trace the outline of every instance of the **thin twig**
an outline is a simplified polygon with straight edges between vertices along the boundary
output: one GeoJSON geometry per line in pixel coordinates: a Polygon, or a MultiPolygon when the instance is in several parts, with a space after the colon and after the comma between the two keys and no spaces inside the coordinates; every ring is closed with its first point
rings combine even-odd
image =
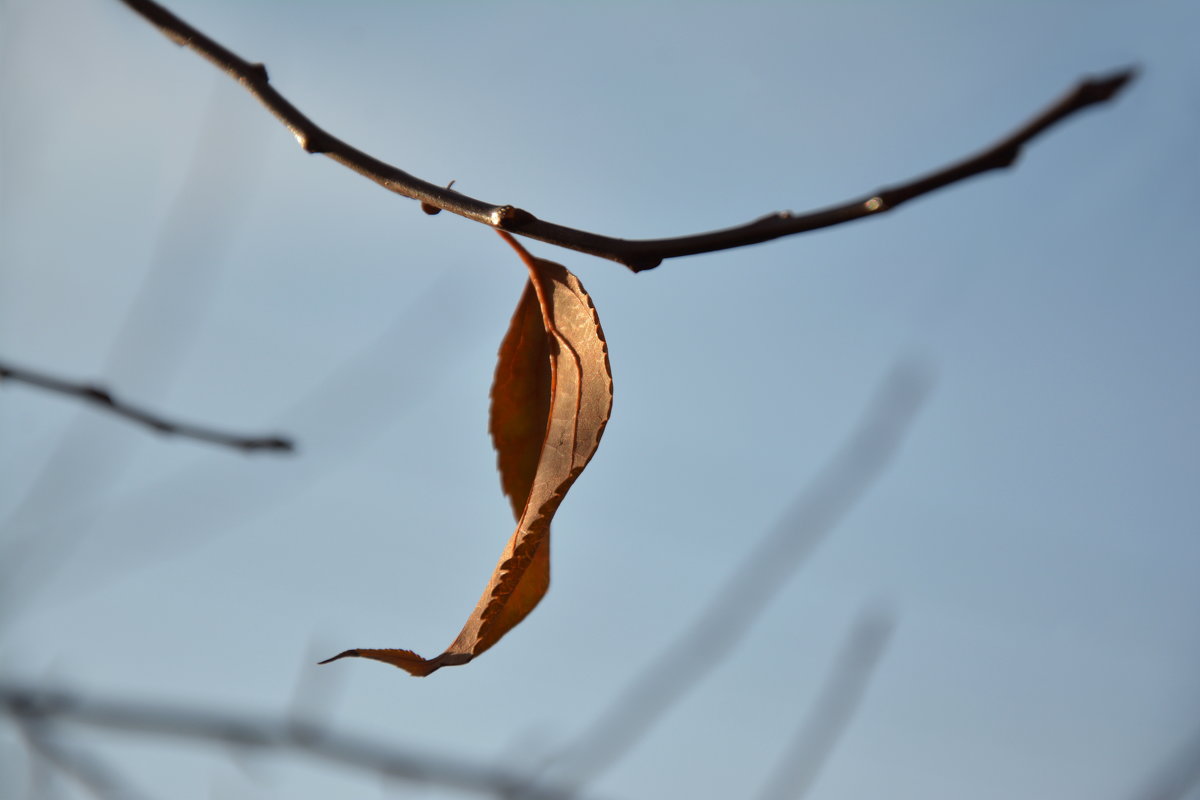
{"type": "Polygon", "coordinates": [[[0,382],[6,379],[13,380],[54,392],[75,397],[103,408],[112,413],[143,425],[161,434],[180,436],[246,451],[264,450],[273,451],[292,451],[295,447],[290,439],[276,436],[243,437],[206,427],[171,420],[156,413],[120,400],[110,391],[100,385],[66,380],[28,369],[14,366],[0,361],[0,382]]]}
{"type": "Polygon", "coordinates": [[[894,621],[891,617],[877,613],[866,613],[856,624],[833,666],[826,684],[818,696],[816,704],[804,721],[759,795],[760,800],[800,800],[810,790],[857,710],[892,633],[894,621]]]}
{"type": "MultiPolygon", "coordinates": [[[[182,370],[187,345],[204,318],[233,233],[261,174],[260,137],[244,137],[240,125],[229,123],[226,105],[231,101],[224,93],[214,90],[196,131],[181,183],[166,205],[163,219],[154,232],[147,267],[122,319],[104,348],[97,374],[142,375],[144,386],[162,389],[182,370]]],[[[39,462],[19,497],[0,521],[0,628],[38,593],[50,590],[55,573],[67,568],[87,537],[88,526],[105,515],[96,513],[110,487],[117,485],[133,454],[133,437],[113,426],[95,426],[90,414],[81,414],[62,429],[39,462]]],[[[85,575],[100,575],[92,563],[85,575]]],[[[222,460],[221,471],[228,470],[228,462],[222,460]]]]}
{"type": "Polygon", "coordinates": [[[73,548],[88,538],[88,530],[102,519],[110,530],[123,530],[123,538],[112,543],[124,556],[105,570],[94,565],[72,577],[71,592],[92,590],[118,572],[143,568],[207,543],[292,497],[381,437],[426,397],[412,388],[435,386],[460,353],[463,336],[423,337],[428,321],[435,318],[449,330],[464,332],[478,319],[476,304],[461,302],[462,288],[467,285],[461,271],[443,270],[438,278],[413,295],[396,313],[386,329],[334,367],[275,416],[286,429],[314,428],[312,448],[320,457],[306,459],[267,484],[246,492],[245,477],[231,471],[227,462],[201,461],[159,476],[152,483],[123,494],[72,502],[42,524],[0,523],[0,628],[29,606],[38,595],[56,590],[54,574],[63,568],[73,548]],[[172,521],[173,537],[154,537],[149,532],[159,529],[159,509],[187,502],[189,511],[172,521]],[[380,364],[409,363],[407,370],[380,370],[380,364]],[[5,541],[2,533],[20,530],[21,537],[5,541]]]}
{"type": "Polygon", "coordinates": [[[908,200],[984,172],[1013,165],[1025,143],[1084,108],[1111,100],[1137,73],[1131,68],[1084,80],[1021,128],[978,154],[927,175],[842,204],[799,215],[788,211],[776,212],[740,226],[682,237],[636,240],[614,238],[544,221],[514,205],[495,205],[428,182],[353,147],[319,127],[270,85],[265,65],[244,60],[152,0],[120,0],[179,45],[190,48],[238,81],[290,130],[307,153],[321,153],[395,193],[418,200],[424,210],[443,209],[465,218],[558,246],[616,261],[637,272],[654,268],[665,259],[741,247],[840,224],[889,211],[908,200]]]}
{"type": "MultiPolygon", "coordinates": [[[[244,749],[267,749],[296,752],[391,779],[449,787],[497,797],[513,797],[514,787],[530,787],[529,777],[500,767],[485,766],[460,758],[414,752],[362,736],[336,733],[321,725],[298,725],[292,720],[220,712],[206,707],[106,698],[0,682],[0,708],[18,719],[42,723],[70,723],[106,730],[198,741],[244,749]]],[[[529,798],[563,798],[564,792],[548,787],[536,789],[528,788],[519,796],[529,798]]]]}
{"type": "Polygon", "coordinates": [[[628,753],[660,718],[732,652],[757,617],[820,542],[860,500],[894,458],[929,389],[932,378],[920,367],[910,364],[898,366],[881,387],[856,430],[812,485],[803,491],[777,525],[758,544],[694,620],[655,656],[576,740],[548,762],[547,771],[564,775],[568,784],[577,788],[594,779],[628,753]]]}

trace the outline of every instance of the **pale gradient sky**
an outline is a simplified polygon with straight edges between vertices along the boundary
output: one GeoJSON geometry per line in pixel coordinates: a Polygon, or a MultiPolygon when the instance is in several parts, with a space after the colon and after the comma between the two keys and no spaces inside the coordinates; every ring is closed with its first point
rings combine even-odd
{"type": "MultiPolygon", "coordinates": [[[[326,159],[310,156],[241,88],[110,0],[7,0],[0,26],[0,358],[67,376],[103,379],[125,396],[191,421],[296,436],[297,457],[248,456],[167,438],[17,384],[0,387],[0,536],[40,542],[29,563],[1,563],[0,672],[8,679],[271,715],[285,713],[295,693],[329,705],[333,725],[412,747],[522,768],[575,736],[694,614],[848,436],[885,374],[901,358],[931,365],[936,383],[892,467],[798,572],[729,657],[592,790],[605,798],[753,797],[775,766],[859,614],[882,603],[898,621],[857,715],[808,796],[818,798],[1131,800],[1195,733],[1200,712],[1200,214],[1200,7],[1189,0],[1155,2],[361,3],[171,0],[170,8],[244,57],[265,62],[276,87],[332,134],[424,178],[563,223],[624,237],[678,235],[845,200],[959,158],[1010,130],[1085,75],[1138,64],[1142,79],[1115,104],[1081,114],[1032,145],[1015,169],[952,187],[878,219],[735,251],[674,260],[647,274],[531,241],[532,252],[568,265],[591,291],[610,344],[615,410],[598,453],[555,519],[553,587],[537,611],[478,661],[419,680],[379,663],[345,661],[313,671],[311,662],[349,647],[407,647],[432,656],[454,639],[512,529],[486,430],[494,355],[523,284],[523,267],[490,231],[445,213],[435,218],[326,159]]],[[[223,751],[84,734],[149,796],[176,800],[403,796],[405,787],[268,754],[241,765],[223,751]]],[[[0,797],[20,796],[26,777],[17,733],[0,724],[0,797]]]]}

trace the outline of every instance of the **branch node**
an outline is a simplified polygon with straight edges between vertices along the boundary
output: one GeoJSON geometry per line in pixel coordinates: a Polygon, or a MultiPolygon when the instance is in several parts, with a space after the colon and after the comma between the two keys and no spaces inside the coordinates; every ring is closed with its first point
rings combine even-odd
{"type": "Polygon", "coordinates": [[[1131,66],[1110,75],[1090,78],[1080,87],[1080,94],[1089,104],[1104,102],[1112,98],[1129,83],[1137,78],[1140,72],[1140,68],[1136,66],[1131,66]]]}
{"type": "Polygon", "coordinates": [[[1021,146],[1017,144],[1016,143],[997,151],[995,157],[997,168],[1003,169],[1011,167],[1018,161],[1021,151],[1021,146]]]}
{"type": "Polygon", "coordinates": [[[635,274],[643,271],[647,271],[656,267],[662,263],[663,258],[646,258],[642,259],[630,259],[621,261],[635,274]]]}
{"type": "Polygon", "coordinates": [[[248,76],[251,80],[265,84],[269,84],[269,76],[265,64],[259,62],[248,64],[248,76]]]}
{"type": "Polygon", "coordinates": [[[322,154],[329,151],[320,132],[315,131],[313,132],[305,131],[297,128],[293,130],[296,140],[305,152],[312,154],[322,154]]]}
{"type": "MultiPolygon", "coordinates": [[[[442,209],[426,201],[422,201],[420,204],[421,211],[428,215],[432,216],[441,213],[442,209]]],[[[456,179],[449,182],[446,187],[447,190],[451,189],[456,181],[456,179]]]]}
{"type": "Polygon", "coordinates": [[[506,230],[517,230],[538,220],[535,216],[524,210],[511,205],[504,205],[496,208],[491,212],[489,220],[493,226],[506,230]]]}
{"type": "Polygon", "coordinates": [[[87,386],[82,387],[81,394],[87,398],[94,401],[111,407],[115,405],[114,399],[110,392],[102,387],[98,386],[87,386]]]}

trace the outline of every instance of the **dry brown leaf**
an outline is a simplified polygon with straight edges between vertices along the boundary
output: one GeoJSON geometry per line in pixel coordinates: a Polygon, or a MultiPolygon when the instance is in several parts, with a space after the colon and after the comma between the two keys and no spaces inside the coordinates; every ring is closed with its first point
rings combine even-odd
{"type": "Polygon", "coordinates": [[[516,527],[476,607],[454,642],[440,655],[428,660],[406,649],[352,649],[321,663],[345,657],[365,657],[390,663],[418,676],[428,675],[441,667],[466,663],[496,643],[537,605],[549,586],[549,537],[551,520],[566,493],[595,452],[611,411],[612,383],[606,345],[595,308],[578,279],[561,265],[531,256],[508,233],[499,233],[518,252],[530,276],[501,346],[493,388],[490,428],[497,454],[502,486],[512,505],[516,527]]]}

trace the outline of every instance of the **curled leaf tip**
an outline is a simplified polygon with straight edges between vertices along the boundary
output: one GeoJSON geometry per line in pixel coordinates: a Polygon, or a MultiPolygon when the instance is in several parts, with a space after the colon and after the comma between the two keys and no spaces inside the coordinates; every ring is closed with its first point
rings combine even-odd
{"type": "Polygon", "coordinates": [[[415,676],[422,677],[430,674],[448,663],[460,663],[452,661],[448,661],[445,655],[432,659],[426,659],[412,651],[400,649],[361,649],[353,652],[358,656],[387,663],[402,669],[415,676]]]}
{"type": "Polygon", "coordinates": [[[319,662],[318,665],[323,665],[347,657],[358,657],[360,654],[357,649],[351,649],[342,652],[334,656],[319,662]]]}

